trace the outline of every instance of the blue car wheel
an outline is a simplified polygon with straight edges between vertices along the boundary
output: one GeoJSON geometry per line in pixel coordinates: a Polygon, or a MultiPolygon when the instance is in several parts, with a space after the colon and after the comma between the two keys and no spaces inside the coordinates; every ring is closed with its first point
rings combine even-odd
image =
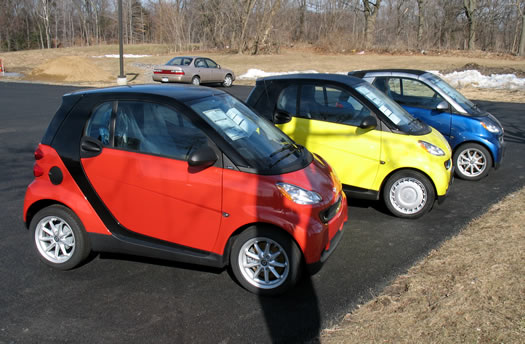
{"type": "Polygon", "coordinates": [[[468,143],[462,145],[456,149],[453,156],[456,174],[458,178],[474,181],[479,180],[487,176],[492,165],[492,157],[487,149],[481,145],[474,143],[468,143]]]}

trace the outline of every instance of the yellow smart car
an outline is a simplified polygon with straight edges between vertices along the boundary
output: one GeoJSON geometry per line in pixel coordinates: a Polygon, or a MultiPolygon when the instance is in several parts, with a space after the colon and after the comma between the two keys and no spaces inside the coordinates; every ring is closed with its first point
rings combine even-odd
{"type": "MultiPolygon", "coordinates": [[[[442,201],[447,194],[453,173],[450,147],[445,138],[436,130],[408,114],[404,109],[367,82],[353,77],[331,74],[294,74],[258,79],[255,87],[247,99],[247,103],[276,124],[299,144],[320,155],[333,167],[350,197],[378,200],[381,196],[389,210],[398,217],[411,218],[420,217],[431,209],[435,200],[442,201]]],[[[290,153],[283,146],[282,157],[290,153]]]]}

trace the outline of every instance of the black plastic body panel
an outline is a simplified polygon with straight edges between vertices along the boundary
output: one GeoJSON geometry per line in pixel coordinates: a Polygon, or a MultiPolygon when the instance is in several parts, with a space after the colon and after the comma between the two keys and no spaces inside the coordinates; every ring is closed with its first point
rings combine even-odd
{"type": "Polygon", "coordinates": [[[54,116],[49,125],[40,143],[47,145],[51,145],[53,139],[58,131],[64,120],[77,102],[82,97],[73,95],[67,95],[63,96],[61,105],[54,116]]]}
{"type": "Polygon", "coordinates": [[[346,185],[343,185],[343,191],[351,198],[355,198],[369,200],[379,200],[380,196],[380,192],[378,191],[370,190],[348,185],[344,184],[346,185]]]}
{"type": "Polygon", "coordinates": [[[149,241],[126,237],[120,237],[117,235],[109,235],[90,233],[88,234],[92,250],[96,252],[102,252],[117,253],[148,257],[153,258],[214,267],[219,268],[223,268],[227,265],[228,261],[224,256],[204,251],[194,249],[178,245],[173,245],[170,247],[160,244],[156,244],[149,241]]]}

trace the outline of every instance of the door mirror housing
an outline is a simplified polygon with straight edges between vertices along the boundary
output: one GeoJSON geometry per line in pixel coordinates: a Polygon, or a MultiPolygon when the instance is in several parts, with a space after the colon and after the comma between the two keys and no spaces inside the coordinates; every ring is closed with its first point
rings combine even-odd
{"type": "Polygon", "coordinates": [[[359,126],[359,128],[366,130],[373,129],[375,129],[377,126],[377,121],[375,117],[371,116],[366,116],[361,122],[359,126]]]}
{"type": "Polygon", "coordinates": [[[214,150],[208,146],[205,145],[191,152],[188,158],[188,162],[189,166],[196,167],[200,167],[205,168],[211,166],[216,162],[218,158],[214,150]]]}
{"type": "Polygon", "coordinates": [[[216,67],[217,69],[221,69],[221,67],[218,63],[216,67]]]}
{"type": "Polygon", "coordinates": [[[274,114],[274,118],[273,120],[274,124],[284,124],[290,122],[292,118],[291,114],[281,110],[277,110],[274,114]]]}
{"type": "Polygon", "coordinates": [[[447,111],[449,109],[449,105],[448,102],[444,101],[442,101],[436,106],[436,110],[440,112],[447,111]]]}

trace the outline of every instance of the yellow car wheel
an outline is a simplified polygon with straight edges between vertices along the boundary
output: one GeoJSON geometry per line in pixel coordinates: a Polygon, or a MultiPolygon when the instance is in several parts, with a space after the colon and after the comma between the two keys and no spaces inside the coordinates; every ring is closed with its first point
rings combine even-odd
{"type": "Polygon", "coordinates": [[[383,194],[384,202],[391,213],[398,217],[405,218],[416,218],[420,217],[426,213],[432,208],[435,198],[435,193],[433,185],[426,176],[419,172],[411,170],[401,170],[389,177],[384,187],[383,194]]]}

